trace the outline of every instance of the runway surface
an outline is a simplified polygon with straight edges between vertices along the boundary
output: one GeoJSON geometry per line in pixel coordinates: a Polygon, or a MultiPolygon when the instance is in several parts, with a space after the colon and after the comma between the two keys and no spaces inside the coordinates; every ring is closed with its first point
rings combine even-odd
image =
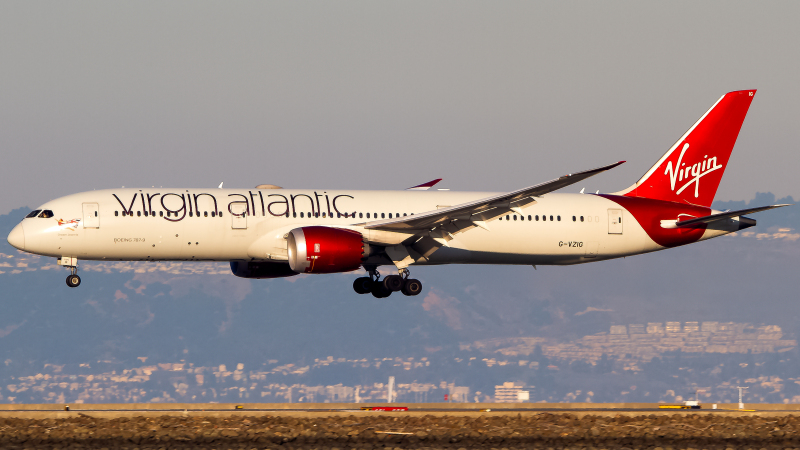
{"type": "Polygon", "coordinates": [[[665,409],[656,404],[384,404],[212,404],[0,405],[0,448],[162,449],[177,448],[244,449],[388,448],[393,449],[479,449],[565,448],[602,449],[624,448],[635,449],[763,449],[800,448],[800,410],[793,405],[751,405],[751,410],[739,410],[737,405],[717,405],[717,409],[665,409]],[[390,407],[408,410],[380,411],[368,408],[390,407]]]}

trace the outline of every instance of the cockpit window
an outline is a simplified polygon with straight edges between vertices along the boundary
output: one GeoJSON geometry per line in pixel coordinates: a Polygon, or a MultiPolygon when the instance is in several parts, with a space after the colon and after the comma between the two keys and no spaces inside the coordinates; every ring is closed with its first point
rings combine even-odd
{"type": "Polygon", "coordinates": [[[52,218],[54,215],[52,211],[50,210],[45,210],[41,212],[38,217],[41,218],[52,218]]]}
{"type": "Polygon", "coordinates": [[[25,217],[28,218],[32,218],[37,216],[41,211],[42,210],[35,210],[31,212],[25,217]]]}

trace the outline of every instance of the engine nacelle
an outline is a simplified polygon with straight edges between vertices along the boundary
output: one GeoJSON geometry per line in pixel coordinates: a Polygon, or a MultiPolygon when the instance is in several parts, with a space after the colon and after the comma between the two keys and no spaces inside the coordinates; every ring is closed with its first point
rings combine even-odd
{"type": "Polygon", "coordinates": [[[293,271],[300,273],[332,273],[352,271],[359,268],[364,257],[368,256],[369,248],[363,241],[362,233],[350,230],[321,226],[310,226],[291,230],[287,235],[289,265],[293,271]]]}
{"type": "Polygon", "coordinates": [[[232,261],[230,264],[232,272],[236,277],[261,279],[287,277],[294,276],[298,274],[290,268],[288,264],[284,263],[270,262],[246,262],[232,261]]]}

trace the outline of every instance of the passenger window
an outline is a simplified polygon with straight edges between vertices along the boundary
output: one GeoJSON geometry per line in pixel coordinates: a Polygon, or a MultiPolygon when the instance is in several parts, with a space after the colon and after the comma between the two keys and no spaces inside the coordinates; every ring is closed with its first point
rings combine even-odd
{"type": "Polygon", "coordinates": [[[148,215],[148,211],[144,211],[144,216],[147,217],[148,215]]]}
{"type": "Polygon", "coordinates": [[[293,212],[292,214],[293,218],[296,218],[297,216],[296,212],[293,212]]]}
{"type": "Polygon", "coordinates": [[[42,210],[33,210],[25,217],[28,218],[33,218],[37,216],[41,211],[42,210]]]}
{"type": "Polygon", "coordinates": [[[539,216],[537,215],[535,215],[535,220],[538,221],[539,221],[539,216]]]}
{"type": "Polygon", "coordinates": [[[553,217],[552,214],[549,218],[550,221],[553,221],[553,217]]]}
{"type": "Polygon", "coordinates": [[[528,221],[531,221],[532,220],[531,215],[528,215],[527,218],[528,221]]]}
{"type": "Polygon", "coordinates": [[[302,211],[300,214],[301,219],[302,218],[304,218],[304,214],[302,211]]]}
{"type": "Polygon", "coordinates": [[[506,218],[506,220],[510,220],[510,215],[507,215],[506,218]]]}
{"type": "Polygon", "coordinates": [[[223,213],[222,212],[218,212],[218,217],[222,217],[223,215],[223,213]]]}
{"type": "Polygon", "coordinates": [[[366,213],[366,218],[370,219],[368,218],[370,218],[370,213],[366,213]]]}
{"type": "Polygon", "coordinates": [[[406,217],[407,215],[407,213],[403,213],[403,216],[406,217]]]}
{"type": "Polygon", "coordinates": [[[381,218],[385,218],[385,213],[381,213],[381,218]]]}
{"type": "Polygon", "coordinates": [[[97,217],[98,215],[98,211],[94,211],[94,216],[97,217]]]}
{"type": "MultiPolygon", "coordinates": [[[[137,211],[137,216],[140,217],[141,217],[141,211],[137,211]]],[[[191,216],[191,213],[190,214],[191,216]]]]}
{"type": "Polygon", "coordinates": [[[584,222],[584,216],[580,216],[580,221],[583,222],[584,222]]]}
{"type": "Polygon", "coordinates": [[[574,222],[576,221],[576,216],[572,216],[573,223],[574,222]]]}
{"type": "Polygon", "coordinates": [[[389,213],[389,217],[391,220],[392,216],[392,213],[389,213]]]}
{"type": "Polygon", "coordinates": [[[204,217],[208,217],[208,212],[206,211],[204,211],[204,217]]]}
{"type": "Polygon", "coordinates": [[[363,218],[363,213],[359,213],[359,218],[363,218]]]}
{"type": "Polygon", "coordinates": [[[515,221],[517,220],[517,216],[515,214],[513,217],[514,222],[515,221]]]}
{"type": "Polygon", "coordinates": [[[561,217],[559,214],[557,217],[558,222],[559,221],[561,221],[561,217]]]}
{"type": "Polygon", "coordinates": [[[159,217],[163,217],[164,216],[163,211],[160,211],[159,213],[159,217]]]}
{"type": "Polygon", "coordinates": [[[115,216],[118,216],[119,215],[119,211],[115,211],[115,216]]]}

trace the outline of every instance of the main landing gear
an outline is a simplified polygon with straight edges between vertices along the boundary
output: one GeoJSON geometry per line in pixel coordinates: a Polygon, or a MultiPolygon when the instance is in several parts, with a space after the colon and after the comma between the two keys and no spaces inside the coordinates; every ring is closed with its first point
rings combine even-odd
{"type": "Polygon", "coordinates": [[[407,296],[415,296],[422,292],[422,284],[419,280],[409,278],[410,272],[406,269],[401,269],[399,275],[391,275],[384,277],[381,281],[379,272],[374,268],[369,268],[369,277],[361,277],[356,279],[353,284],[354,291],[360,294],[365,294],[370,293],[377,298],[386,298],[394,292],[400,291],[407,296]]]}

